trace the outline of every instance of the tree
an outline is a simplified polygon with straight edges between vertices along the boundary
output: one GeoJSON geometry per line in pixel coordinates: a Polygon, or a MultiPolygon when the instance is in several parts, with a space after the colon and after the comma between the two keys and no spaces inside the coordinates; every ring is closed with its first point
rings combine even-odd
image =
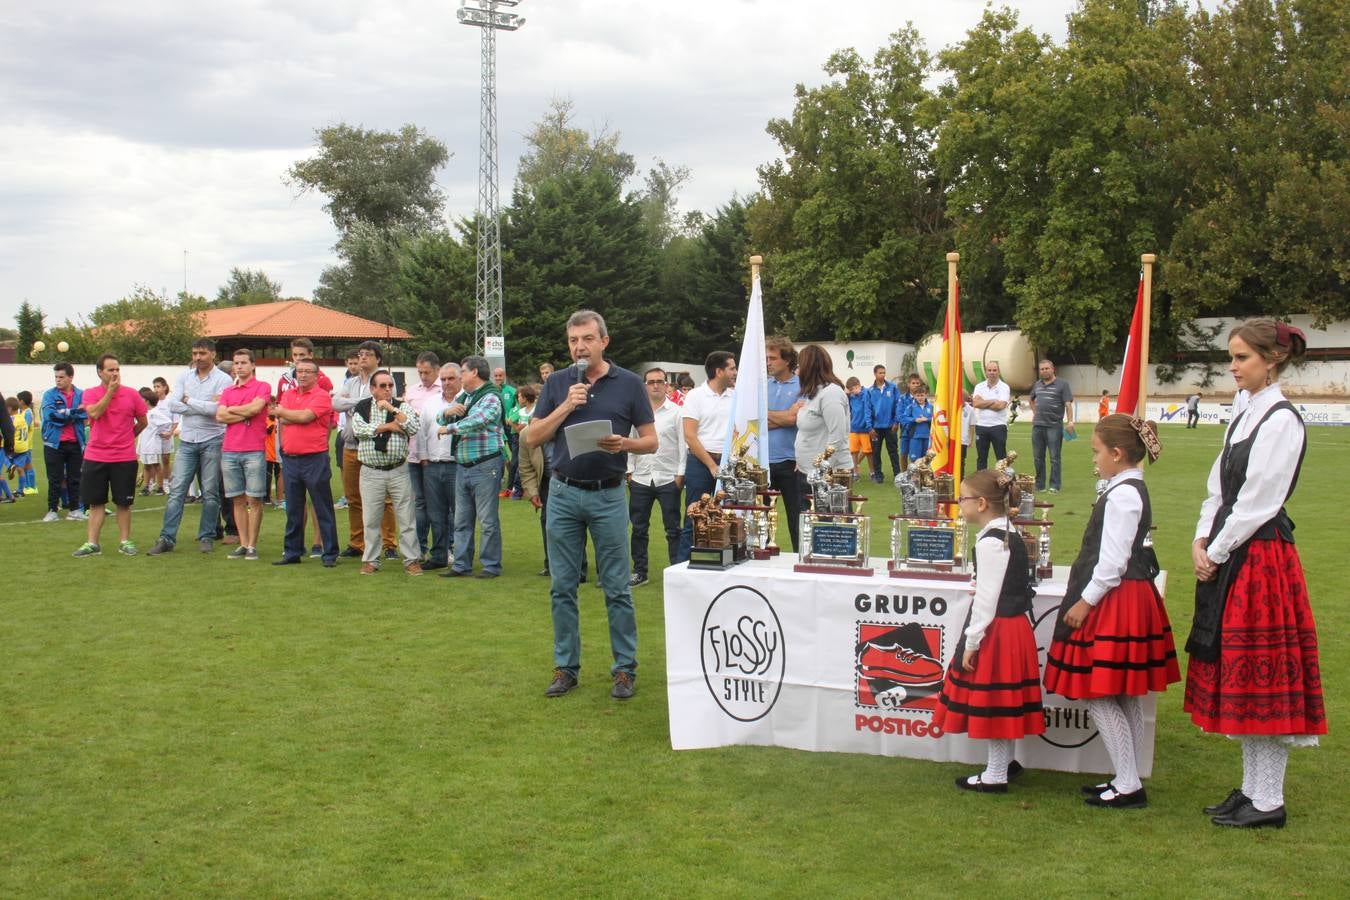
{"type": "Polygon", "coordinates": [[[16,317],[18,328],[17,342],[16,347],[21,358],[31,350],[34,342],[41,339],[45,331],[45,315],[40,308],[31,304],[26,298],[21,304],[16,317]]]}
{"type": "Polygon", "coordinates": [[[209,306],[204,297],[181,293],[172,301],[143,285],[137,285],[130,294],[118,300],[97,306],[90,315],[90,324],[78,326],[86,334],[83,341],[67,339],[72,345],[72,356],[77,351],[83,356],[87,347],[97,348],[95,355],[113,352],[123,364],[169,364],[186,362],[191,344],[200,334],[199,314],[209,306]]]}
{"type": "Polygon", "coordinates": [[[295,163],[288,171],[286,182],[302,194],[315,189],[330,198],[325,207],[341,235],[347,235],[359,222],[383,230],[400,227],[415,231],[438,226],[445,198],[435,183],[435,174],[450,158],[444,144],[410,123],[397,132],[379,132],[341,124],[315,131],[319,149],[315,157],[295,163]]]}
{"type": "Polygon", "coordinates": [[[475,256],[476,236],[473,222],[462,222],[460,241],[445,231],[428,232],[411,238],[404,246],[396,276],[397,297],[389,306],[393,321],[413,334],[417,349],[434,351],[445,361],[457,361],[478,350],[475,345],[475,256]]]}
{"type": "Polygon", "coordinates": [[[620,135],[604,126],[594,135],[574,125],[574,103],[569,99],[554,97],[544,115],[525,136],[526,150],[517,165],[516,190],[528,195],[546,181],[567,173],[599,171],[606,173],[621,187],[637,171],[633,157],[618,150],[620,135]]]}
{"type": "Polygon", "coordinates": [[[645,189],[641,201],[644,223],[651,243],[658,248],[664,248],[677,236],[683,233],[682,223],[678,220],[677,197],[680,187],[691,177],[688,168],[683,166],[671,166],[658,157],[654,166],[645,177],[645,189]]]}
{"type": "Polygon", "coordinates": [[[366,223],[358,223],[338,242],[337,251],[343,262],[325,268],[313,295],[317,303],[355,315],[381,322],[391,322],[390,301],[398,291],[397,278],[405,245],[415,234],[402,228],[381,229],[366,223]]]}
{"type": "Polygon", "coordinates": [[[663,254],[660,272],[660,298],[678,311],[671,325],[671,345],[678,349],[681,359],[700,361],[712,350],[738,351],[749,295],[749,236],[747,224],[747,203],[734,196],[726,205],[717,209],[713,217],[702,225],[694,238],[679,236],[673,239],[663,254]]]}
{"type": "Polygon", "coordinates": [[[243,269],[232,267],[227,283],[218,290],[216,298],[212,305],[220,307],[242,306],[277,301],[281,299],[281,284],[273,281],[261,270],[243,269]]]}
{"type": "Polygon", "coordinates": [[[635,196],[623,197],[612,173],[602,168],[566,172],[535,184],[530,190],[518,186],[503,226],[506,328],[513,368],[532,368],[545,361],[556,361],[562,356],[566,319],[575,309],[590,308],[602,314],[615,338],[611,353],[622,364],[633,364],[670,353],[670,320],[679,313],[657,302],[655,287],[656,252],[645,237],[641,208],[635,196]]]}
{"type": "Polygon", "coordinates": [[[931,65],[918,33],[911,27],[895,32],[868,64],[852,49],[832,54],[824,68],[832,80],[813,90],[798,84],[792,119],[773,119],[767,127],[785,156],[758,169],[763,196],[749,211],[749,228],[755,248],[763,252],[774,283],[774,315],[794,337],[814,339],[882,338],[911,341],[930,328],[940,308],[940,292],[946,275],[943,256],[953,240],[931,154],[932,128],[920,119],[921,107],[930,96],[924,84],[931,65]]]}

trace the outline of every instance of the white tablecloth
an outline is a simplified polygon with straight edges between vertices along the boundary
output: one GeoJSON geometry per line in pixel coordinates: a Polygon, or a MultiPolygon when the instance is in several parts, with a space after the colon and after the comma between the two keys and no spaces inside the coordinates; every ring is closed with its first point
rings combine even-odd
{"type": "MultiPolygon", "coordinates": [[[[873,559],[874,577],[794,573],[795,555],[786,553],[767,562],[748,562],[723,571],[689,569],[685,563],[664,571],[668,689],[672,747],[681,749],[750,744],[982,763],[987,755],[984,742],[936,732],[931,726],[932,707],[972,601],[968,582],[923,578],[890,578],[884,559],[873,559]]],[[[1018,741],[1017,758],[1026,766],[1069,771],[1111,772],[1110,762],[1083,703],[1046,693],[1046,733],[1018,741]]],[[[1042,666],[1066,583],[1067,567],[1057,567],[1054,578],[1038,585],[1033,614],[1042,666]]],[[[1138,765],[1143,776],[1151,773],[1154,735],[1154,700],[1145,700],[1146,735],[1138,765]]],[[[1158,577],[1159,590],[1165,590],[1165,572],[1158,577]]]]}

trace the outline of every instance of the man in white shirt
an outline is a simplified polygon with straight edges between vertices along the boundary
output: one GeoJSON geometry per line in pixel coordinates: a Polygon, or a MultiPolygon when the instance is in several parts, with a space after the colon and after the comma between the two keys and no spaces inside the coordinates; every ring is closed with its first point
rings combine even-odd
{"type": "Polygon", "coordinates": [[[1001,380],[999,362],[991,361],[985,364],[986,380],[974,387],[971,403],[975,410],[975,439],[977,454],[977,470],[988,468],[988,453],[992,442],[996,462],[1006,456],[1008,426],[1007,421],[1011,396],[1009,386],[1001,380]]]}
{"type": "MultiPolygon", "coordinates": [[[[680,413],[683,439],[686,448],[684,509],[704,495],[713,493],[727,436],[727,429],[733,406],[733,397],[737,371],[734,355],[726,351],[713,351],[705,360],[706,382],[688,392],[680,413]]],[[[687,561],[692,544],[692,521],[686,516],[680,538],[677,562],[687,561]]]]}
{"type": "MultiPolygon", "coordinates": [[[[405,388],[404,399],[419,415],[426,400],[441,395],[439,379],[440,361],[433,351],[422,351],[416,358],[416,369],[418,380],[405,388]]],[[[414,441],[409,445],[408,470],[414,498],[415,527],[421,556],[425,558],[428,551],[429,520],[426,506],[422,467],[420,466],[419,441],[414,441]]]]}
{"type": "Polygon", "coordinates": [[[652,407],[658,441],[657,449],[654,454],[630,455],[628,461],[629,513],[631,527],[631,554],[633,565],[630,587],[635,588],[648,583],[648,538],[650,515],[653,503],[659,502],[670,557],[673,561],[679,554],[680,524],[680,492],[684,485],[685,462],[681,437],[680,407],[669,400],[665,372],[659,368],[651,368],[644,373],[645,390],[652,407]]]}
{"type": "Polygon", "coordinates": [[[460,367],[457,363],[447,363],[439,369],[440,392],[425,399],[419,410],[423,424],[417,435],[416,444],[430,535],[430,543],[426,561],[422,566],[424,571],[446,569],[452,557],[455,503],[454,493],[457,472],[452,434],[441,434],[436,422],[441,412],[452,404],[461,390],[460,367]]]}

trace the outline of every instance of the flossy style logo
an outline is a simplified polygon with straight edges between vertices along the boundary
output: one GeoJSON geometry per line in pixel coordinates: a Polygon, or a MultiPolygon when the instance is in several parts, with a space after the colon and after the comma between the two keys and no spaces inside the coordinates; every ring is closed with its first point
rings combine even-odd
{"type": "Polygon", "coordinates": [[[714,699],[727,715],[740,721],[749,722],[763,718],[773,708],[781,691],[785,670],[785,643],[781,624],[767,597],[746,586],[734,586],[720,593],[710,604],[704,618],[701,635],[701,660],[707,686],[714,699]]]}

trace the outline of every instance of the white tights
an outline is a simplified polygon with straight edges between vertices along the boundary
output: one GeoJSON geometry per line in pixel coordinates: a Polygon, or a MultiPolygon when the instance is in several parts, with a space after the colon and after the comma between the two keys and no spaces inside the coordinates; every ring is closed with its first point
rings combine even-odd
{"type": "Polygon", "coordinates": [[[1144,721],[1141,696],[1119,695],[1110,697],[1087,700],[1090,714],[1098,729],[1115,771],[1115,776],[1111,782],[1116,794],[1131,794],[1143,788],[1137,766],[1144,736],[1144,721]]]}
{"type": "Polygon", "coordinates": [[[988,761],[986,769],[979,777],[981,782],[985,784],[1007,784],[1007,773],[1009,765],[1013,757],[1014,741],[1010,739],[988,739],[988,761]]]}
{"type": "Polygon", "coordinates": [[[1243,778],[1242,791],[1259,811],[1270,812],[1284,805],[1283,784],[1288,755],[1288,746],[1278,738],[1266,736],[1242,736],[1241,741],[1243,749],[1243,778]]]}

